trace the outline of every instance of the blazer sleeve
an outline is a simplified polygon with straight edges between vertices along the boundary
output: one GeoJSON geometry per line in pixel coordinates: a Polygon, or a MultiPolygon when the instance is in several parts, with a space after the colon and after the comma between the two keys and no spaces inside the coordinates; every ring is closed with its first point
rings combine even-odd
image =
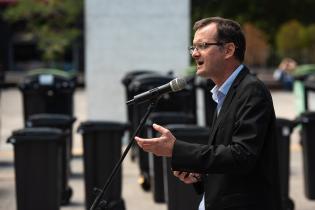
{"type": "Polygon", "coordinates": [[[172,157],[172,166],[173,170],[194,172],[201,173],[236,173],[249,171],[254,166],[266,140],[266,133],[268,133],[268,124],[274,114],[273,106],[270,94],[260,86],[256,84],[238,90],[243,94],[238,95],[234,98],[233,105],[237,107],[236,109],[229,109],[231,113],[227,116],[234,116],[227,119],[230,120],[223,119],[223,126],[232,126],[231,132],[227,133],[222,132],[215,136],[217,142],[221,142],[221,139],[228,138],[228,143],[224,142],[213,145],[204,145],[187,143],[182,141],[176,140],[173,150],[172,157]],[[231,122],[230,119],[236,119],[231,122]]]}

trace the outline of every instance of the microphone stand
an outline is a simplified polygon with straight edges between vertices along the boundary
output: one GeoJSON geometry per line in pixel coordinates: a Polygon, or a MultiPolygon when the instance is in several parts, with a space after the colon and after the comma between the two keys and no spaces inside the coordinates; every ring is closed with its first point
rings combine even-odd
{"type": "Polygon", "coordinates": [[[102,199],[105,193],[108,189],[113,180],[113,179],[119,170],[124,159],[129,151],[135,140],[134,139],[135,137],[140,131],[143,127],[149,115],[153,110],[155,108],[157,101],[161,98],[159,97],[151,99],[150,103],[145,114],[141,120],[140,123],[131,138],[130,142],[127,147],[123,153],[123,154],[117,163],[114,168],[102,189],[94,188],[97,193],[97,195],[91,207],[90,206],[90,210],[104,210],[108,209],[109,204],[106,200],[102,199]]]}

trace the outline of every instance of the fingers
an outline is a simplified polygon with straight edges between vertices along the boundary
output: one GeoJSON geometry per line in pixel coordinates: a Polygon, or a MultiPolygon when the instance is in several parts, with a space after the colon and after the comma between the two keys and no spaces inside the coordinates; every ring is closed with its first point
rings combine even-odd
{"type": "Polygon", "coordinates": [[[139,145],[140,147],[141,145],[141,147],[146,145],[149,146],[155,144],[159,141],[159,138],[149,138],[147,139],[136,136],[135,139],[139,145]]]}
{"type": "MultiPolygon", "coordinates": [[[[149,147],[153,145],[158,143],[158,142],[162,140],[162,138],[161,137],[153,138],[149,138],[147,139],[138,137],[137,135],[135,138],[135,139],[140,147],[144,149],[145,146],[149,147]]],[[[153,128],[157,131],[163,135],[164,134],[170,133],[169,130],[157,124],[153,124],[153,128]]]]}
{"type": "Polygon", "coordinates": [[[139,137],[136,136],[135,139],[137,143],[139,146],[139,147],[143,148],[143,144],[142,146],[143,142],[143,139],[139,137]]]}
{"type": "Polygon", "coordinates": [[[169,130],[159,125],[154,123],[153,126],[153,128],[157,131],[162,134],[165,134],[169,132],[169,130]]]}
{"type": "Polygon", "coordinates": [[[156,144],[157,140],[158,139],[151,138],[153,139],[146,139],[138,137],[135,137],[135,139],[136,141],[139,146],[140,147],[144,150],[150,152],[155,144],[156,144]]]}
{"type": "Polygon", "coordinates": [[[158,156],[162,156],[171,157],[174,145],[176,139],[169,130],[163,127],[153,123],[153,127],[156,131],[161,133],[162,135],[158,137],[154,138],[146,138],[134,137],[137,142],[137,143],[143,150],[147,152],[151,152],[158,156]]]}
{"type": "Polygon", "coordinates": [[[181,172],[179,171],[173,171],[173,175],[176,177],[178,177],[181,172]]]}
{"type": "Polygon", "coordinates": [[[194,173],[185,172],[175,171],[172,173],[183,182],[187,184],[190,184],[195,183],[199,181],[195,175],[194,173]]]}

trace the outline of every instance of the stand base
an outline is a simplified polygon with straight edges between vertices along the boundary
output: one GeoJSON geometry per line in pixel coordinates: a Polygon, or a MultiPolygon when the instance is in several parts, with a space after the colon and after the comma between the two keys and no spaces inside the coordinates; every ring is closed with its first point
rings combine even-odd
{"type": "Polygon", "coordinates": [[[99,206],[95,209],[98,210],[125,210],[125,204],[123,199],[118,199],[120,200],[115,200],[108,202],[104,200],[102,200],[99,204],[99,206]]]}
{"type": "Polygon", "coordinates": [[[66,190],[62,192],[61,205],[68,205],[70,202],[71,196],[72,198],[73,191],[71,187],[69,187],[65,189],[66,190]]]}

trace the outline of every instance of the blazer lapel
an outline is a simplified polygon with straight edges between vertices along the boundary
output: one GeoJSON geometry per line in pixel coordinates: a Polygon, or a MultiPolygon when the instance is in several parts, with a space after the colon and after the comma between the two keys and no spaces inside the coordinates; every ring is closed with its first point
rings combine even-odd
{"type": "Polygon", "coordinates": [[[249,72],[248,68],[245,65],[244,67],[239,74],[235,79],[228,92],[227,95],[224,100],[222,107],[216,120],[215,121],[216,116],[214,116],[214,118],[210,135],[209,142],[210,145],[214,143],[214,137],[217,130],[221,125],[222,120],[225,119],[225,115],[227,114],[228,107],[229,108],[236,93],[236,89],[239,84],[242,80],[249,72]]]}

